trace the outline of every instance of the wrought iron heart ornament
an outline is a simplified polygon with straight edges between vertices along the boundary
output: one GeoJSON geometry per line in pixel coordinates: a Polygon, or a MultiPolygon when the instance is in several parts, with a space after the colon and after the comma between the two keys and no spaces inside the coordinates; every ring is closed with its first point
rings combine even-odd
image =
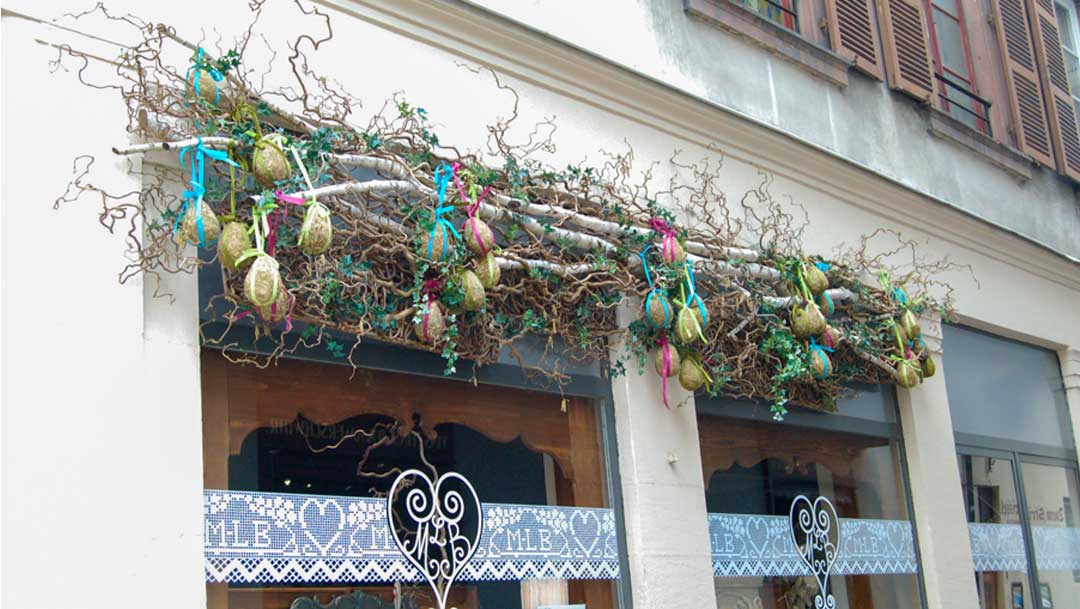
{"type": "Polygon", "coordinates": [[[819,496],[813,502],[805,496],[800,495],[793,500],[790,509],[790,531],[796,551],[811,571],[817,581],[819,589],[814,601],[816,609],[835,609],[836,602],[828,587],[830,572],[836,560],[840,544],[839,522],[834,507],[826,497],[819,496]]]}
{"type": "Polygon", "coordinates": [[[439,609],[445,609],[450,589],[476,551],[483,527],[482,508],[475,490],[467,479],[455,472],[444,473],[434,484],[425,473],[411,468],[400,474],[392,484],[387,500],[387,516],[393,538],[398,548],[412,564],[420,570],[435,594],[439,609]]]}

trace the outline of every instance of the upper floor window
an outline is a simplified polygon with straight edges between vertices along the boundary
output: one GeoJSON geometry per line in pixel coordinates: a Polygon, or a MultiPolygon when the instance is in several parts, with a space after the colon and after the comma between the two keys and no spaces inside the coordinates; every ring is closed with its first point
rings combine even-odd
{"type": "Polygon", "coordinates": [[[1075,4],[1071,0],[1057,2],[1057,16],[1064,61],[1067,73],[1070,90],[1073,100],[1073,104],[1078,116],[1080,116],[1080,46],[1080,31],[1075,4]]]}
{"type": "Polygon", "coordinates": [[[957,0],[925,0],[925,8],[930,24],[929,32],[939,106],[954,118],[986,134],[990,135],[989,113],[990,103],[978,95],[969,41],[965,28],[962,3],[957,0]]]}
{"type": "Polygon", "coordinates": [[[798,33],[799,27],[796,0],[731,0],[734,2],[785,28],[798,33]]]}

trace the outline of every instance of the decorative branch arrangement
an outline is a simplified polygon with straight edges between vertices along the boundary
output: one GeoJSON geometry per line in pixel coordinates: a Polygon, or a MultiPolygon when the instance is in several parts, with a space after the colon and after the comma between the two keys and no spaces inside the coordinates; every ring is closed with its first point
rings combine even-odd
{"type": "MultiPolygon", "coordinates": [[[[570,362],[599,361],[608,373],[623,374],[628,357],[644,370],[650,357],[663,380],[662,402],[668,405],[667,378],[676,378],[685,389],[767,401],[779,420],[788,402],[828,411],[853,383],[895,383],[909,388],[933,373],[933,361],[921,338],[918,319],[928,308],[950,315],[952,289],[934,277],[955,265],[919,259],[914,244],[884,229],[864,238],[856,248],[827,257],[803,253],[799,206],[774,200],[769,175],[732,205],[720,188],[722,160],[687,163],[671,158],[672,182],[656,188],[655,165],[635,175],[632,151],[604,155],[602,164],[553,168],[536,158],[554,151],[552,122],[536,124],[523,143],[512,143],[511,131],[518,116],[518,94],[492,73],[495,88],[514,101],[511,115],[488,126],[487,151],[463,151],[440,141],[426,111],[397,95],[365,126],[350,121],[359,101],[310,69],[307,54],[334,38],[328,16],[297,3],[302,13],[325,19],[325,35],[300,35],[289,46],[294,87],[267,91],[258,84],[266,78],[243,63],[255,22],[230,50],[213,54],[179,37],[170,28],[94,9],[90,14],[130,24],[140,36],[120,57],[116,86],[130,112],[129,132],[149,142],[113,149],[119,155],[176,150],[191,187],[177,200],[160,176],[144,171],[144,189],[137,194],[111,195],[84,182],[88,164],[58,204],[92,191],[102,200],[101,222],[111,231],[125,222],[133,260],[120,279],[139,273],[192,271],[200,263],[189,244],[216,254],[224,291],[210,303],[230,325],[246,318],[275,339],[279,348],[266,359],[233,352],[232,359],[263,365],[300,347],[322,347],[346,361],[365,338],[442,353],[449,374],[460,357],[482,365],[510,354],[536,379],[562,385],[570,362]],[[635,295],[641,299],[642,315],[627,328],[617,323],[616,308],[635,295]],[[517,350],[527,336],[543,349],[527,361],[517,350]],[[895,247],[874,255],[868,253],[878,237],[895,238],[895,247]],[[165,58],[182,47],[191,65],[176,66],[165,58]],[[356,337],[351,350],[328,333],[356,337]],[[908,258],[900,268],[885,265],[900,255],[908,258]],[[617,342],[626,341],[622,356],[611,356],[617,342]]],[[[223,337],[204,334],[206,344],[222,344],[223,337]]],[[[87,57],[63,48],[64,54],[88,63],[87,57]]]]}

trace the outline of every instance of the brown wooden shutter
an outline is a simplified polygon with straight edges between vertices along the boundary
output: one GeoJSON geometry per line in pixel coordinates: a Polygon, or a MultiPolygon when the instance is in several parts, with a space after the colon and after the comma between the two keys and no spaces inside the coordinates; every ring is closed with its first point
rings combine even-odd
{"type": "Polygon", "coordinates": [[[927,25],[921,0],[877,0],[878,13],[887,71],[890,87],[905,92],[921,100],[930,100],[935,88],[928,40],[927,25]]]}
{"type": "Polygon", "coordinates": [[[872,16],[872,0],[825,0],[825,6],[827,23],[832,49],[844,57],[854,62],[856,68],[880,80],[883,76],[878,56],[878,38],[872,16]]]}
{"type": "Polygon", "coordinates": [[[1029,155],[1045,166],[1054,167],[1051,145],[1051,138],[1044,110],[1043,96],[1029,24],[1023,0],[991,0],[998,39],[1005,57],[1005,69],[1010,110],[1012,114],[1017,144],[1021,151],[1029,155]]]}
{"type": "Polygon", "coordinates": [[[1057,165],[1059,172],[1080,181],[1080,133],[1077,129],[1077,123],[1064,62],[1053,0],[1028,0],[1034,45],[1040,74],[1042,78],[1043,90],[1057,165]]]}

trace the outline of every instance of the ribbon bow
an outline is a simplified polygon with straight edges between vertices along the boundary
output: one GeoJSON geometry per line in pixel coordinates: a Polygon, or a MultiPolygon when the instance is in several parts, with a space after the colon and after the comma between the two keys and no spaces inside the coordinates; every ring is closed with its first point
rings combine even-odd
{"type": "MultiPolygon", "coordinates": [[[[640,252],[639,256],[642,262],[644,274],[650,290],[645,302],[645,309],[647,313],[651,300],[663,294],[662,290],[654,286],[646,256],[647,251],[653,246],[648,244],[645,249],[640,252]]],[[[660,299],[664,312],[664,322],[663,326],[658,326],[654,324],[651,317],[647,314],[645,316],[649,324],[656,328],[667,327],[671,319],[671,315],[670,306],[666,299],[660,299]]]]}
{"type": "Polygon", "coordinates": [[[655,231],[662,235],[661,249],[662,255],[665,259],[674,259],[675,254],[674,249],[676,241],[676,232],[674,228],[664,220],[660,218],[654,217],[650,219],[650,227],[655,231]]]}
{"type": "Polygon", "coordinates": [[[811,337],[809,347],[811,351],[811,356],[816,352],[820,352],[824,366],[823,372],[819,375],[814,375],[819,379],[823,379],[829,376],[831,365],[829,359],[825,353],[826,352],[832,353],[835,350],[831,347],[819,345],[816,341],[814,337],[811,337]]]}
{"type": "MultiPolygon", "coordinates": [[[[193,70],[196,75],[192,81],[196,97],[200,97],[200,80],[199,75],[205,69],[203,59],[205,53],[203,47],[198,47],[195,62],[188,70],[185,76],[185,80],[189,78],[193,70]]],[[[224,79],[224,75],[214,67],[210,66],[207,70],[215,84],[215,92],[214,103],[216,106],[220,98],[220,91],[216,83],[220,82],[224,79]]]]}
{"type": "Polygon", "coordinates": [[[188,146],[183,148],[180,153],[180,159],[181,165],[185,165],[188,152],[194,148],[193,158],[191,162],[191,179],[189,183],[192,189],[183,191],[184,202],[174,223],[173,232],[177,231],[189,205],[194,205],[200,246],[206,246],[202,217],[201,206],[206,192],[204,183],[205,175],[204,158],[209,157],[213,160],[225,162],[234,167],[240,166],[230,159],[226,151],[213,150],[205,147],[200,136],[195,147],[188,146]]]}
{"type": "MultiPolygon", "coordinates": [[[[451,166],[442,162],[435,170],[434,177],[438,198],[438,205],[434,214],[435,223],[432,229],[431,237],[428,241],[428,257],[432,257],[435,231],[442,230],[444,235],[448,229],[454,238],[460,239],[460,235],[450,221],[443,216],[453,211],[453,206],[444,205],[447,187],[454,176],[458,167],[457,162],[451,166]]],[[[448,246],[448,238],[443,239],[443,256],[445,256],[448,246]]]]}

